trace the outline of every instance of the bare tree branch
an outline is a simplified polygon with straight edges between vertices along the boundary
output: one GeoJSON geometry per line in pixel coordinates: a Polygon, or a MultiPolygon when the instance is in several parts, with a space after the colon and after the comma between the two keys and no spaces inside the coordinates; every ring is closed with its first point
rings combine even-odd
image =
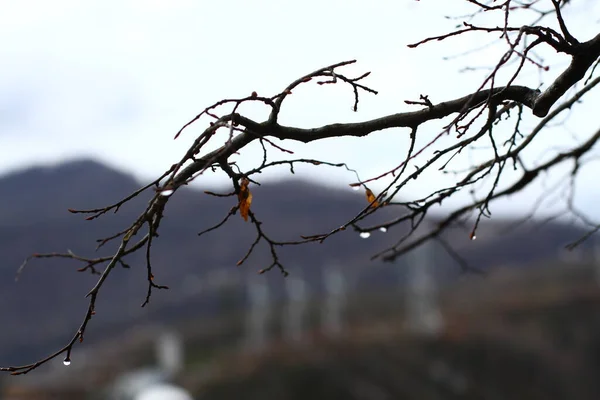
{"type": "MultiPolygon", "coordinates": [[[[128,267],[123,258],[145,247],[148,292],[142,306],[149,302],[153,289],[167,288],[155,283],[151,258],[151,248],[158,235],[165,208],[180,188],[214,170],[223,171],[231,182],[231,192],[225,194],[207,193],[220,198],[237,197],[238,204],[227,204],[228,211],[220,222],[201,231],[200,237],[227,224],[238,211],[254,228],[256,236],[240,256],[239,264],[246,263],[261,241],[270,249],[271,263],[259,269],[260,273],[276,268],[288,275],[278,251],[281,247],[322,241],[349,228],[362,232],[403,227],[395,244],[373,256],[390,262],[431,239],[438,240],[464,270],[470,270],[461,257],[441,236],[444,230],[456,224],[472,220],[471,239],[475,239],[480,222],[491,216],[491,204],[498,199],[516,194],[564,162],[573,162],[572,180],[600,137],[600,129],[580,143],[533,167],[526,167],[523,154],[540,132],[559,116],[567,112],[600,83],[593,75],[600,58],[600,34],[588,41],[580,41],[570,32],[562,1],[519,1],[513,0],[491,1],[464,0],[476,10],[463,18],[463,27],[454,31],[424,39],[408,46],[413,48],[469,34],[500,36],[494,43],[504,51],[476,90],[436,104],[423,94],[418,101],[405,101],[410,106],[422,107],[415,111],[404,111],[361,122],[332,124],[308,128],[281,125],[279,116],[286,99],[301,85],[346,85],[351,89],[353,110],[357,111],[362,96],[379,93],[365,83],[371,72],[349,77],[343,70],[357,61],[348,60],[326,66],[300,77],[272,96],[260,96],[255,92],[243,97],[219,100],[201,111],[175,133],[177,138],[192,124],[208,123],[183,156],[158,178],[120,201],[103,208],[69,211],[87,215],[88,220],[96,219],[110,211],[118,212],[121,206],[154,186],[154,193],[146,207],[126,229],[98,241],[98,247],[110,244],[116,247],[112,256],[90,258],[68,253],[35,254],[29,257],[17,271],[21,275],[27,262],[35,258],[65,258],[84,263],[80,270],[99,275],[97,282],[87,295],[89,302],[83,321],[70,341],[62,348],[45,358],[27,365],[0,368],[14,374],[24,374],[63,354],[68,361],[75,343],[82,340],[88,324],[95,312],[95,302],[105,282],[117,264],[128,267]],[[301,165],[344,168],[357,180],[351,185],[364,188],[367,194],[366,206],[342,225],[320,234],[306,233],[296,240],[282,241],[273,236],[251,207],[250,190],[258,183],[256,176],[267,170],[284,166],[294,173],[294,166],[301,165]],[[362,137],[391,128],[407,128],[408,150],[400,156],[393,167],[364,180],[350,164],[303,158],[286,158],[293,153],[279,141],[289,140],[305,143],[331,138],[362,137]],[[542,76],[548,69],[535,52],[541,48],[569,57],[571,63],[541,91],[537,85],[513,85],[531,67],[542,76]],[[456,179],[453,185],[440,185],[424,197],[411,200],[400,199],[399,193],[412,181],[431,170],[454,174],[456,179]],[[463,191],[472,191],[471,200],[456,208],[429,229],[423,223],[430,210],[463,191]],[[455,160],[475,146],[488,146],[486,158],[461,171],[450,171],[455,160]],[[254,141],[261,145],[262,158],[256,165],[244,170],[232,159],[254,141]],[[269,115],[265,121],[257,121],[241,114],[241,104],[256,103],[267,108],[269,115]],[[383,223],[369,226],[367,218],[384,208],[394,210],[396,216],[383,223]],[[428,128],[430,121],[447,120],[422,147],[417,140],[428,128]],[[530,25],[512,25],[512,16],[522,12],[533,12],[535,17],[530,25]],[[474,22],[483,13],[495,17],[497,25],[481,26],[474,22]],[[535,127],[527,131],[521,122],[526,118],[541,118],[535,127]],[[381,183],[384,188],[376,196],[366,185],[374,182],[381,183]],[[560,29],[551,29],[549,21],[551,17],[560,29]],[[583,88],[577,85],[587,75],[583,88]],[[486,187],[483,194],[476,192],[479,187],[486,187]],[[454,136],[451,143],[443,139],[454,136]]],[[[570,211],[590,226],[590,233],[572,244],[577,245],[600,229],[576,210],[569,199],[570,211]]],[[[390,135],[399,135],[395,129],[390,135]]]]}

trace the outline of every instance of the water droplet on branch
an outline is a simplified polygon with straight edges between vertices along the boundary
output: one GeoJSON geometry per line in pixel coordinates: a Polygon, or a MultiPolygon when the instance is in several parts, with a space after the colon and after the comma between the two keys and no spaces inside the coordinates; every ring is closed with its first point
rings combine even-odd
{"type": "Polygon", "coordinates": [[[71,363],[70,357],[69,359],[68,357],[64,359],[63,363],[65,366],[69,366],[71,363]]]}
{"type": "Polygon", "coordinates": [[[385,227],[380,227],[379,230],[384,233],[388,232],[387,231],[387,228],[385,227]]]}
{"type": "Polygon", "coordinates": [[[361,238],[366,239],[370,237],[371,235],[371,233],[369,232],[361,232],[359,235],[361,238]]]}
{"type": "Polygon", "coordinates": [[[162,190],[160,193],[161,196],[163,196],[167,197],[173,194],[174,192],[174,190],[172,189],[165,189],[167,190],[162,190]]]}

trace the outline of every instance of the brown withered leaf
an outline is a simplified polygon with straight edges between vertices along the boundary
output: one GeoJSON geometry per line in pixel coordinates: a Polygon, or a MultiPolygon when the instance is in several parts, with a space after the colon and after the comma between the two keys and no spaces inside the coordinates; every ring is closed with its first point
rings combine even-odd
{"type": "Polygon", "coordinates": [[[240,184],[240,189],[238,195],[239,205],[240,214],[245,221],[247,221],[252,200],[252,195],[248,187],[250,182],[247,178],[243,178],[240,184]]]}
{"type": "Polygon", "coordinates": [[[376,202],[376,197],[371,190],[367,188],[366,191],[366,197],[368,202],[371,203],[371,207],[375,208],[379,206],[379,202],[377,200],[376,202]]]}

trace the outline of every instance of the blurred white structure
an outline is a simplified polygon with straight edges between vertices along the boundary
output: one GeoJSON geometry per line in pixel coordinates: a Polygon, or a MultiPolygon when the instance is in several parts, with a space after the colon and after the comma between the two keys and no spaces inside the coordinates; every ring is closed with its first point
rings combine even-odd
{"type": "Polygon", "coordinates": [[[328,335],[333,336],[341,334],[343,326],[343,320],[342,316],[345,305],[346,295],[345,296],[346,285],[346,278],[337,265],[329,265],[323,269],[323,280],[326,296],[321,315],[321,322],[324,333],[328,335]]]}
{"type": "Polygon", "coordinates": [[[246,318],[245,341],[244,345],[248,351],[259,351],[263,350],[266,344],[268,335],[268,327],[271,311],[271,307],[269,301],[269,290],[268,283],[265,276],[253,274],[246,279],[246,286],[250,305],[250,309],[246,318]]]}
{"type": "Polygon", "coordinates": [[[183,346],[181,342],[181,338],[175,332],[167,331],[162,334],[159,337],[156,344],[156,353],[157,363],[160,369],[166,372],[170,377],[174,376],[179,372],[183,366],[184,359],[183,352],[183,346]]]}
{"type": "Polygon", "coordinates": [[[282,318],[283,324],[283,336],[286,341],[301,342],[303,338],[305,313],[307,309],[307,285],[305,281],[302,277],[300,269],[295,269],[294,274],[285,278],[285,286],[287,294],[287,303],[283,310],[283,314],[282,318]]]}
{"type": "Polygon", "coordinates": [[[443,319],[438,305],[437,294],[437,290],[434,273],[434,266],[435,248],[433,243],[429,242],[408,253],[408,286],[406,303],[407,305],[407,321],[408,329],[414,333],[426,335],[437,335],[443,327],[443,319]]]}
{"type": "Polygon", "coordinates": [[[156,343],[156,358],[157,364],[154,366],[142,368],[122,375],[117,379],[110,390],[108,398],[112,400],[148,400],[156,398],[160,398],[166,400],[186,400],[192,398],[184,390],[169,383],[181,369],[183,365],[183,352],[181,338],[174,332],[166,331],[159,334],[156,343]],[[150,396],[155,396],[158,394],[163,397],[147,397],[150,396]],[[181,397],[186,394],[189,397],[181,397]]]}
{"type": "Polygon", "coordinates": [[[168,384],[157,384],[147,388],[134,397],[134,400],[193,400],[190,394],[184,390],[176,386],[168,384]]]}

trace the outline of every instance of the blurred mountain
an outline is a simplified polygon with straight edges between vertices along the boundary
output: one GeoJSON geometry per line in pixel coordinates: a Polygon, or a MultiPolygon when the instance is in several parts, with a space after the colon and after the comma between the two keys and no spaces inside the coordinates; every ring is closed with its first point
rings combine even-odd
{"type": "Polygon", "coordinates": [[[71,162],[50,167],[35,167],[0,178],[0,219],[2,226],[22,226],[28,223],[39,223],[59,219],[65,219],[70,217],[65,208],[88,208],[105,205],[107,201],[117,200],[119,196],[128,194],[132,189],[139,186],[133,177],[105,166],[92,160],[78,160],[71,162]]]}
{"type": "MultiPolygon", "coordinates": [[[[67,209],[95,208],[114,203],[141,186],[134,178],[90,160],[79,160],[52,167],[36,167],[0,178],[0,314],[5,328],[0,331],[0,365],[28,362],[65,343],[77,328],[87,307],[85,296],[98,277],[93,274],[75,272],[82,265],[71,260],[59,259],[32,260],[15,283],[15,272],[24,259],[32,253],[63,252],[70,250],[81,255],[93,257],[111,254],[115,244],[95,251],[96,241],[127,227],[141,212],[151,193],[143,194],[113,213],[89,222],[80,214],[70,214],[67,209]]],[[[247,276],[270,264],[270,251],[263,243],[243,266],[235,267],[256,237],[255,227],[235,215],[224,227],[199,238],[197,233],[220,221],[235,203],[235,197],[217,198],[195,188],[183,188],[168,202],[159,237],[153,245],[153,270],[157,283],[170,286],[170,291],[154,291],[150,306],[140,309],[147,290],[145,261],[142,253],[127,258],[130,269],[117,268],[103,287],[97,303],[97,313],[90,325],[86,341],[108,336],[134,321],[180,319],[216,311],[214,303],[198,300],[194,295],[209,277],[224,271],[231,276],[247,276]]],[[[265,233],[278,240],[298,240],[301,235],[323,233],[341,225],[365,206],[364,193],[334,189],[298,181],[289,181],[253,188],[253,210],[262,221],[265,233]]],[[[280,254],[281,260],[291,273],[302,276],[314,284],[313,291],[318,291],[322,266],[337,265],[353,278],[357,290],[377,290],[378,285],[397,285],[402,279],[404,259],[393,265],[370,261],[370,256],[396,241],[400,230],[373,234],[369,240],[361,239],[355,231],[347,230],[321,244],[313,243],[282,248],[280,254]]],[[[506,234],[501,234],[512,223],[492,220],[484,224],[486,240],[468,241],[468,233],[458,230],[449,231],[448,238],[467,261],[485,270],[496,265],[531,264],[558,257],[565,244],[584,233],[579,228],[557,224],[545,224],[543,229],[536,229],[536,223],[530,222],[506,234]]],[[[450,279],[461,274],[458,265],[437,247],[434,259],[440,279],[450,279]]],[[[275,270],[265,277],[274,289],[282,291],[282,276],[275,270]]],[[[378,218],[393,215],[394,209],[383,209],[378,218]]],[[[581,248],[581,252],[591,251],[590,242],[581,248]]]]}

